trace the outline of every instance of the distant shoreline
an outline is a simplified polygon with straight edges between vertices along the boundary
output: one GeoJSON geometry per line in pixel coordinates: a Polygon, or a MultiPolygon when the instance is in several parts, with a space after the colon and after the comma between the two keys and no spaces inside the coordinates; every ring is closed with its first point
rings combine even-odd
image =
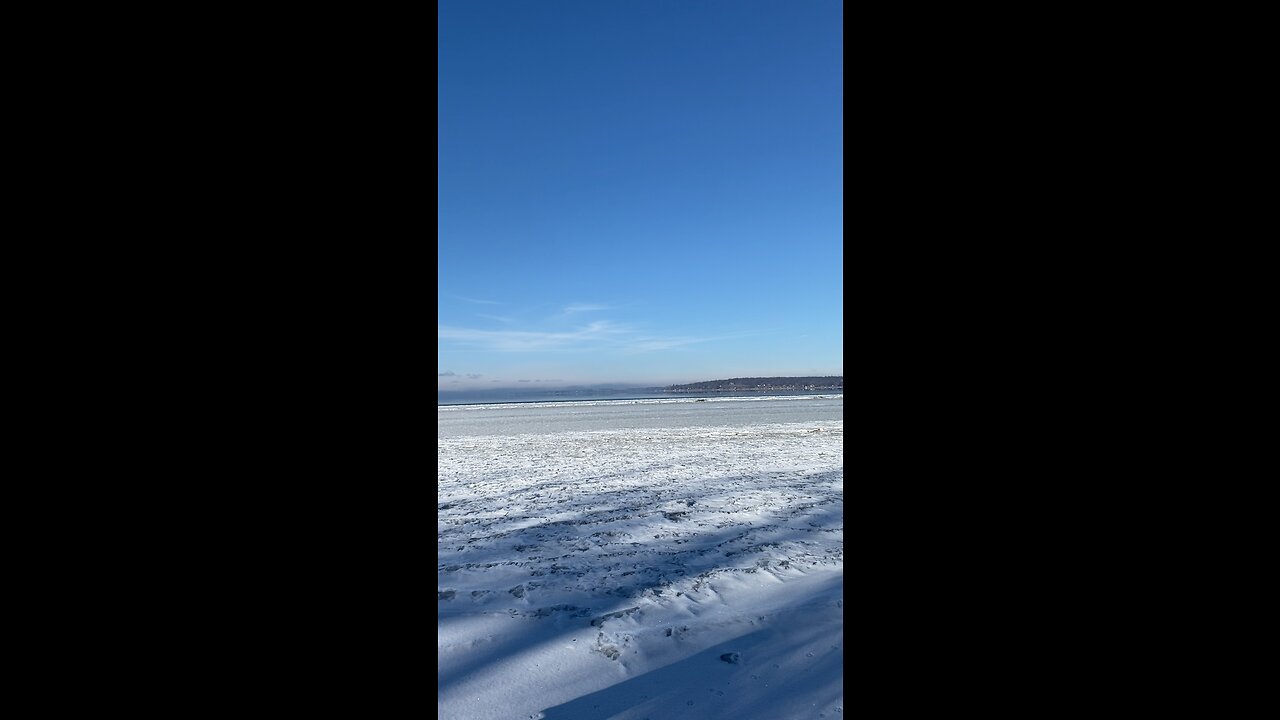
{"type": "Polygon", "coordinates": [[[742,377],[673,385],[663,388],[664,392],[678,393],[699,392],[769,392],[792,391],[843,391],[843,375],[837,376],[792,376],[742,377]]]}
{"type": "Polygon", "coordinates": [[[752,394],[782,392],[843,392],[843,385],[839,386],[768,386],[756,388],[713,388],[667,389],[662,392],[670,394],[701,393],[747,393],[752,394]]]}
{"type": "Polygon", "coordinates": [[[597,395],[589,391],[578,391],[571,395],[562,391],[531,391],[521,394],[505,391],[487,391],[438,393],[438,407],[503,404],[573,403],[652,400],[694,400],[700,397],[719,398],[775,396],[782,397],[821,395],[843,395],[843,389],[827,390],[748,391],[736,390],[688,392],[672,392],[660,390],[636,391],[601,391],[597,395]]]}

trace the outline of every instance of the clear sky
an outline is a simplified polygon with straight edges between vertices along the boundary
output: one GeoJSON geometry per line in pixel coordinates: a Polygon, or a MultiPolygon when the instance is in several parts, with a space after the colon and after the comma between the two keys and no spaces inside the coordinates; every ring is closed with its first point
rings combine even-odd
{"type": "Polygon", "coordinates": [[[438,44],[438,388],[449,389],[612,383],[664,384],[746,376],[843,374],[843,21],[841,0],[439,0],[438,44]]]}

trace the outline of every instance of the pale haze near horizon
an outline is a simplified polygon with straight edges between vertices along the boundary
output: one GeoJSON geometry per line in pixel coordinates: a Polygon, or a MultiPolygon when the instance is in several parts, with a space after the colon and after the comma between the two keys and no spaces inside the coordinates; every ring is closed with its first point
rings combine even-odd
{"type": "Polygon", "coordinates": [[[597,384],[662,385],[739,377],[843,375],[842,5],[832,0],[713,2],[516,2],[482,0],[439,3],[438,68],[438,390],[545,388],[597,384]]]}

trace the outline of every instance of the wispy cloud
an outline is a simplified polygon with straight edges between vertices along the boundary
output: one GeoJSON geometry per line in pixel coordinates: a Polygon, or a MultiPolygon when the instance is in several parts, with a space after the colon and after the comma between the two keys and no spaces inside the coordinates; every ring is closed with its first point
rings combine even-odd
{"type": "Polygon", "coordinates": [[[438,377],[451,377],[456,376],[456,372],[448,371],[438,373],[438,377]]]}
{"type": "Polygon", "coordinates": [[[668,350],[690,345],[733,339],[761,334],[760,331],[739,331],[710,336],[679,336],[657,337],[648,336],[632,338],[627,344],[626,352],[633,353],[652,352],[668,350]]]}
{"type": "Polygon", "coordinates": [[[612,306],[588,303],[576,303],[565,307],[562,312],[566,315],[570,315],[579,313],[609,310],[612,306]]]}
{"type": "Polygon", "coordinates": [[[438,325],[438,339],[452,341],[462,344],[482,347],[501,352],[531,352],[570,349],[617,343],[631,331],[616,326],[606,321],[597,321],[575,330],[566,332],[518,331],[512,330],[486,330],[438,325]]]}
{"type": "Polygon", "coordinates": [[[646,337],[644,338],[637,338],[628,343],[626,351],[634,353],[660,351],[710,341],[719,338],[705,337],[646,337]]]}
{"type": "Polygon", "coordinates": [[[516,322],[514,318],[481,313],[474,313],[479,317],[493,320],[505,323],[511,323],[516,322]]]}
{"type": "Polygon", "coordinates": [[[483,299],[478,299],[449,293],[445,293],[450,297],[468,302],[477,304],[496,305],[502,305],[502,302],[483,299]]]}
{"type": "Polygon", "coordinates": [[[490,330],[438,325],[438,340],[507,353],[563,351],[612,351],[624,354],[633,354],[671,350],[697,344],[729,339],[755,333],[732,333],[713,336],[657,335],[641,332],[631,327],[601,320],[567,331],[490,330]]]}

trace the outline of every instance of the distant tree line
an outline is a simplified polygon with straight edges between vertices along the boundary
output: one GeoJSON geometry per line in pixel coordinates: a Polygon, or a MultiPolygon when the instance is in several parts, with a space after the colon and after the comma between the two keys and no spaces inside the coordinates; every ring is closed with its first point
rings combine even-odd
{"type": "Polygon", "coordinates": [[[824,376],[820,377],[784,377],[736,378],[668,386],[662,389],[667,392],[686,392],[776,390],[843,390],[843,376],[824,376]]]}

